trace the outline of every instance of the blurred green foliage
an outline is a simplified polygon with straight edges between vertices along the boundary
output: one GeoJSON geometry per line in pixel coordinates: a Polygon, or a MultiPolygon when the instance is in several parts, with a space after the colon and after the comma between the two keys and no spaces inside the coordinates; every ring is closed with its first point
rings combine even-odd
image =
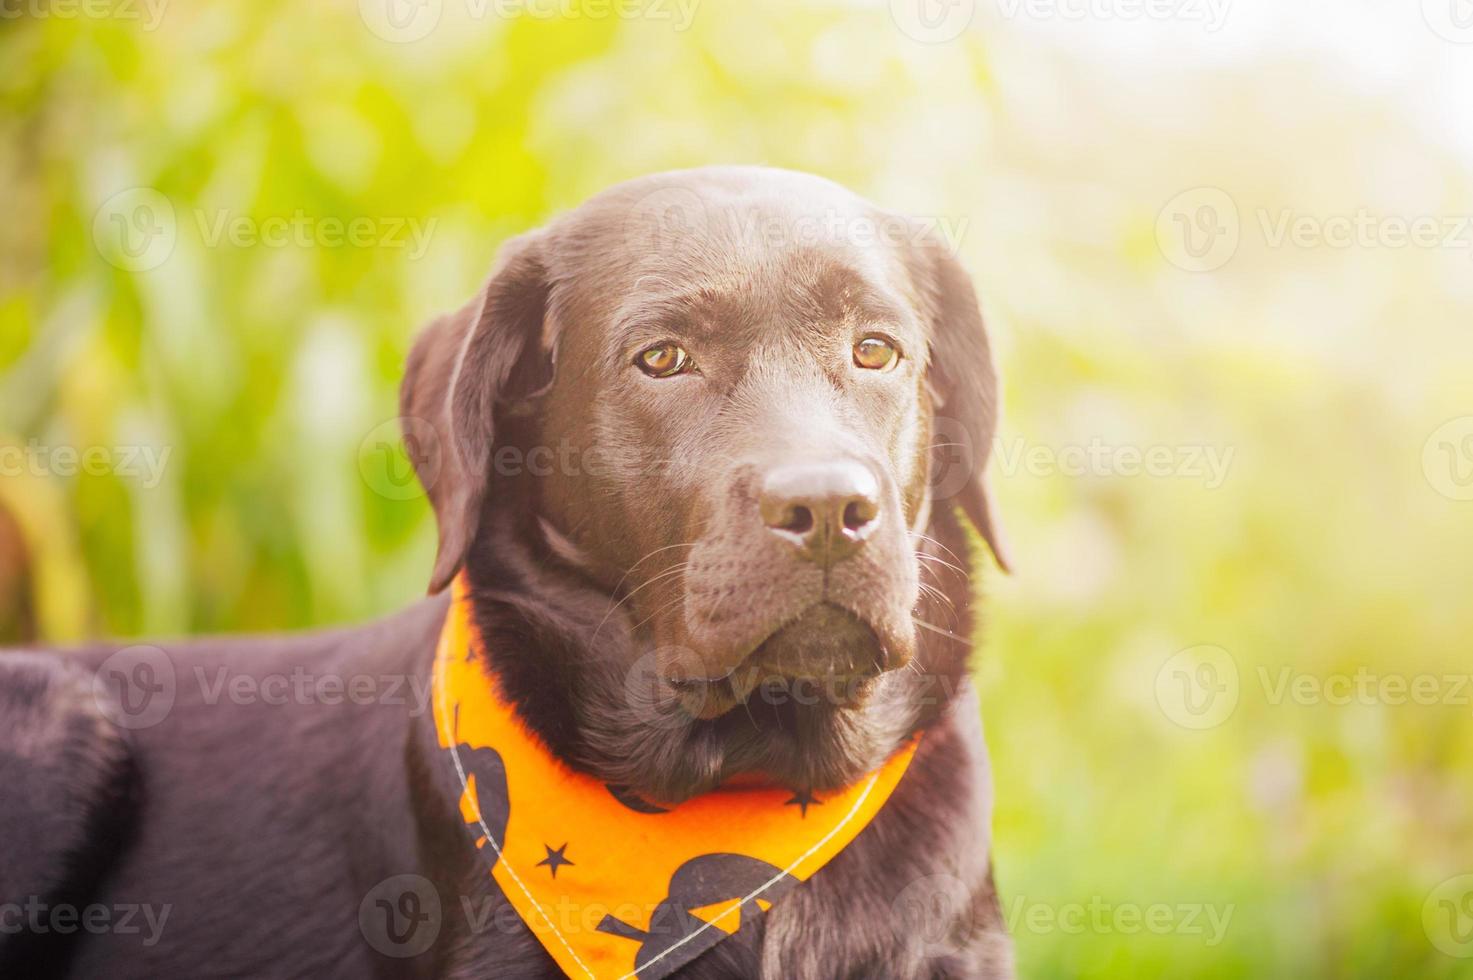
{"type": "Polygon", "coordinates": [[[1469,214],[1468,159],[1412,118],[1417,94],[1361,85],[1354,66],[1304,50],[1232,48],[1232,33],[1160,41],[1159,60],[981,13],[965,36],[932,45],[905,34],[884,5],[701,2],[685,30],[673,4],[645,17],[496,17],[495,7],[445,0],[425,37],[396,36],[375,5],[206,0],[129,18],[35,14],[0,24],[0,445],[13,451],[0,490],[31,555],[29,589],[45,640],[303,627],[384,614],[423,591],[434,543],[427,504],[376,479],[404,356],[418,323],[472,295],[501,241],[610,184],[648,171],[713,162],[761,162],[824,173],[891,207],[950,222],[977,281],[1003,359],[1006,417],[993,472],[1021,571],[991,578],[977,667],[997,779],[996,866],[1024,977],[1448,977],[1473,975],[1469,961],[1438,950],[1435,885],[1473,870],[1473,707],[1444,684],[1436,704],[1275,694],[1282,676],[1440,678],[1470,671],[1470,504],[1439,491],[1433,430],[1473,412],[1468,251],[1274,244],[1259,214],[1469,214]],[[1240,213],[1242,242],[1229,262],[1206,272],[1186,272],[1157,220],[1173,195],[1203,186],[1226,190],[1240,213]],[[1108,465],[1069,475],[1047,461],[1100,440],[1109,447],[1209,449],[1231,459],[1222,478],[1130,475],[1108,465]],[[1201,644],[1224,649],[1237,682],[1235,711],[1200,730],[1172,697],[1174,655],[1201,644]],[[139,258],[124,249],[139,192],[173,241],[139,258]],[[308,228],[282,244],[216,234],[224,220],[263,235],[274,220],[308,228]],[[370,242],[336,243],[331,222],[368,221],[370,242]],[[106,463],[63,465],[57,447],[106,449],[106,463]],[[1133,922],[1158,903],[1172,908],[1160,934],[1133,922]],[[122,462],[146,448],[159,472],[122,462]],[[427,232],[423,254],[395,222],[427,232]]]}

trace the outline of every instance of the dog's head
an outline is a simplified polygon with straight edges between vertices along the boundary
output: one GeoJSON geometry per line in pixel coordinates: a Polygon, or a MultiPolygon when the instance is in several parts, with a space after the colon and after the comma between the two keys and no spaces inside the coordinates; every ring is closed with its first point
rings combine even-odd
{"type": "MultiPolygon", "coordinates": [[[[925,714],[915,700],[918,651],[918,628],[949,631],[918,616],[928,563],[962,564],[963,536],[936,542],[959,504],[1004,564],[982,472],[995,425],[997,380],[972,285],[949,251],[919,224],[880,211],[834,184],[810,176],[760,168],[715,168],[653,176],[613,188],[543,229],[509,242],[481,296],[428,328],[411,355],[401,406],[414,436],[427,425],[439,447],[416,458],[440,523],[433,591],[469,564],[478,602],[520,622],[559,663],[522,665],[526,701],[567,705],[533,726],[589,770],[668,799],[688,795],[747,769],[796,785],[832,786],[852,779],[894,747],[925,714]]],[[[948,676],[961,676],[964,649],[943,653],[948,676]]],[[[952,606],[966,602],[965,581],[941,592],[952,606]]]]}

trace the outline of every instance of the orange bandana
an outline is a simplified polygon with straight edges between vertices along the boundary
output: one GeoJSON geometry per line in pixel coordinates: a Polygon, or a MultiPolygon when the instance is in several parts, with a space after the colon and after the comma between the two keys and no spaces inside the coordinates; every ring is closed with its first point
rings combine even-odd
{"type": "Polygon", "coordinates": [[[906,771],[919,739],[912,740],[879,769],[847,789],[824,797],[772,788],[723,788],[670,807],[658,806],[564,766],[523,725],[484,671],[463,576],[454,583],[454,597],[441,635],[434,668],[435,715],[440,744],[447,748],[463,789],[459,808],[503,893],[561,968],[571,977],[659,980],[740,930],[839,853],[874,818],[906,771]]]}

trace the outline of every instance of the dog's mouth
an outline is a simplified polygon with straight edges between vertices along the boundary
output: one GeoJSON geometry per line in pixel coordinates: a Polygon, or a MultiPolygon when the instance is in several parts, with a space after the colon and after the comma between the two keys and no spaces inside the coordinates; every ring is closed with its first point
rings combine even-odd
{"type": "Polygon", "coordinates": [[[861,706],[871,694],[876,678],[897,660],[873,628],[851,612],[822,600],[768,634],[734,669],[719,677],[666,676],[666,681],[678,697],[681,709],[693,717],[709,721],[742,705],[789,706],[791,710],[838,710],[861,706]]]}

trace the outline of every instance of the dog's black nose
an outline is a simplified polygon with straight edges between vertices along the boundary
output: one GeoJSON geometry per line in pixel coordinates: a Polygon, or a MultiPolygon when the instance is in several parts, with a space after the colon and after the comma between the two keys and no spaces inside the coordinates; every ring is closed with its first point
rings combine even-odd
{"type": "Polygon", "coordinates": [[[769,531],[799,548],[804,557],[825,564],[840,560],[854,553],[878,524],[880,514],[878,481],[869,468],[855,460],[789,463],[776,466],[763,477],[760,493],[761,516],[769,531]]]}

